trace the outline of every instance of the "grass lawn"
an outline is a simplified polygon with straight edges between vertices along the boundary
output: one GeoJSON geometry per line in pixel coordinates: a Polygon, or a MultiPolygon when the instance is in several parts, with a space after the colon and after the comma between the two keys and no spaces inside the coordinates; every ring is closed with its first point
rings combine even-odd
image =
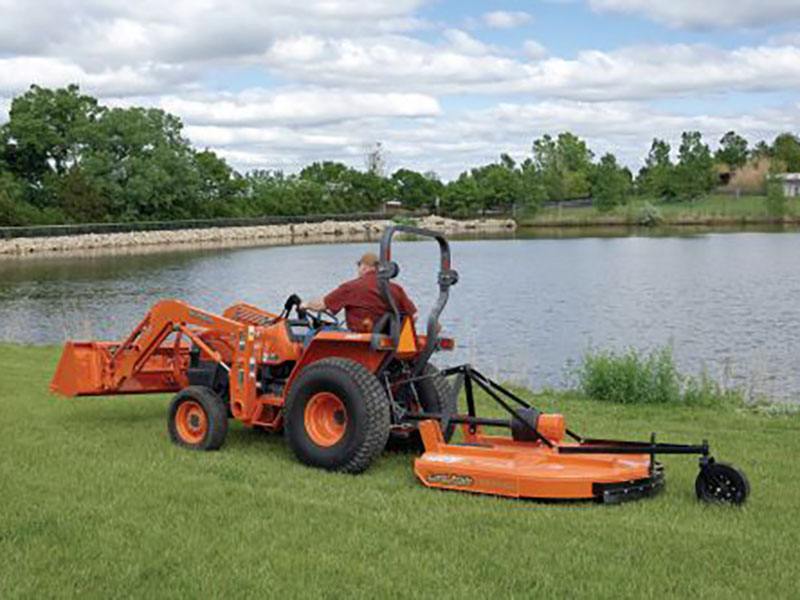
{"type": "Polygon", "coordinates": [[[717,458],[737,463],[749,476],[753,494],[744,508],[699,505],[694,496],[695,457],[666,457],[668,488],[655,499],[609,507],[585,503],[557,505],[428,490],[414,480],[411,455],[386,454],[362,476],[339,475],[306,468],[293,460],[281,438],[233,426],[222,452],[195,453],[171,445],[165,428],[167,396],[58,399],[46,390],[60,350],[2,345],[0,387],[0,594],[1,598],[68,596],[95,597],[414,597],[727,597],[798,597],[797,564],[800,536],[799,417],[768,416],[747,411],[609,405],[566,396],[541,398],[540,405],[560,408],[578,433],[644,438],[655,428],[663,441],[697,441],[709,437],[717,458]]]}
{"type": "MultiPolygon", "coordinates": [[[[772,219],[767,211],[766,198],[762,196],[743,196],[738,199],[729,195],[710,195],[692,202],[682,202],[666,203],[650,200],[650,203],[657,207],[663,219],[663,224],[701,224],[706,222],[726,224],[765,222],[772,219]]],[[[593,207],[546,207],[539,211],[534,217],[522,220],[520,224],[526,226],[612,224],[636,224],[638,215],[646,201],[642,199],[632,199],[627,206],[620,206],[606,212],[602,212],[593,207]]],[[[800,200],[793,198],[787,198],[786,207],[786,218],[791,219],[800,218],[800,200]]]]}

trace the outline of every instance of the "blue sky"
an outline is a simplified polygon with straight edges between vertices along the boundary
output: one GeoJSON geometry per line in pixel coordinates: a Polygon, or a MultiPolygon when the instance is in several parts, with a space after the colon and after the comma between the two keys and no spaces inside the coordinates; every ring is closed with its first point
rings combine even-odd
{"type": "Polygon", "coordinates": [[[238,168],[296,170],[313,160],[339,160],[362,167],[366,150],[379,141],[386,150],[389,170],[407,166],[451,178],[464,169],[494,160],[504,151],[521,159],[529,154],[533,138],[568,130],[585,138],[598,155],[609,150],[634,169],[640,165],[654,136],[676,143],[682,130],[699,129],[712,147],[725,131],[736,130],[755,143],[784,131],[800,132],[800,3],[796,0],[577,0],[466,2],[446,0],[273,0],[249,1],[143,0],[129,5],[101,0],[67,3],[57,0],[37,0],[27,3],[0,0],[0,121],[6,118],[10,100],[33,84],[57,86],[75,82],[110,105],[158,106],[183,118],[186,133],[197,146],[212,148],[238,168]]]}

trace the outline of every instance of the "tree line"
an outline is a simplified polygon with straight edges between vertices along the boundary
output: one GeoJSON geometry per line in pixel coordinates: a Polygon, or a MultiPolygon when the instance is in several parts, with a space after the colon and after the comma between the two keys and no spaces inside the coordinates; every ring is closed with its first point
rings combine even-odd
{"type": "Polygon", "coordinates": [[[609,152],[596,159],[584,140],[568,132],[543,136],[533,142],[530,156],[519,162],[503,153],[496,162],[468,169],[450,182],[442,182],[434,172],[423,173],[404,168],[385,174],[379,146],[370,157],[364,171],[336,162],[316,162],[291,175],[279,170],[236,171],[212,151],[195,149],[184,135],[181,119],[156,108],[108,108],[73,85],[55,90],[36,86],[12,100],[8,121],[0,129],[0,225],[12,225],[130,221],[362,212],[380,210],[389,201],[399,201],[405,209],[422,209],[458,217],[497,212],[533,213],[545,202],[591,197],[595,205],[604,210],[626,202],[634,193],[660,201],[694,200],[718,185],[720,166],[732,173],[753,161],[769,158],[773,170],[800,171],[800,140],[792,133],[781,134],[770,144],[762,140],[751,147],[746,139],[732,131],[724,134],[714,154],[697,131],[683,132],[675,161],[669,143],[655,138],[641,170],[635,175],[609,152]]]}

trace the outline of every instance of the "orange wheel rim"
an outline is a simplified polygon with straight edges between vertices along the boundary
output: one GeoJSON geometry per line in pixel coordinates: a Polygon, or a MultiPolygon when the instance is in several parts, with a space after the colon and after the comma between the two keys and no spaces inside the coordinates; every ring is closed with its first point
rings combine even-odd
{"type": "Polygon", "coordinates": [[[190,399],[180,404],[177,411],[175,419],[176,427],[178,433],[182,440],[190,444],[198,444],[203,440],[208,430],[208,419],[205,411],[199,403],[190,399]]]}
{"type": "Polygon", "coordinates": [[[319,446],[326,447],[333,446],[343,438],[347,427],[347,414],[344,404],[335,394],[328,392],[319,392],[311,397],[304,410],[304,422],[306,431],[312,441],[319,446]]]}

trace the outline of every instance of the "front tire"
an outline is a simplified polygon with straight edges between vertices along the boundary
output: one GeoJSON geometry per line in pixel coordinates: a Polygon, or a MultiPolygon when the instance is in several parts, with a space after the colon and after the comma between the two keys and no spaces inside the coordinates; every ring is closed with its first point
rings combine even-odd
{"type": "Polygon", "coordinates": [[[388,398],[377,377],[360,364],[347,359],[330,358],[315,362],[304,369],[292,384],[286,401],[284,429],[289,446],[300,461],[310,466],[348,473],[361,473],[379,456],[386,444],[390,425],[390,414],[388,398]]]}
{"type": "Polygon", "coordinates": [[[219,449],[224,443],[228,429],[227,404],[215,393],[209,388],[202,386],[189,386],[176,394],[171,402],[168,413],[168,431],[170,438],[176,445],[193,450],[210,451],[219,449]]]}

